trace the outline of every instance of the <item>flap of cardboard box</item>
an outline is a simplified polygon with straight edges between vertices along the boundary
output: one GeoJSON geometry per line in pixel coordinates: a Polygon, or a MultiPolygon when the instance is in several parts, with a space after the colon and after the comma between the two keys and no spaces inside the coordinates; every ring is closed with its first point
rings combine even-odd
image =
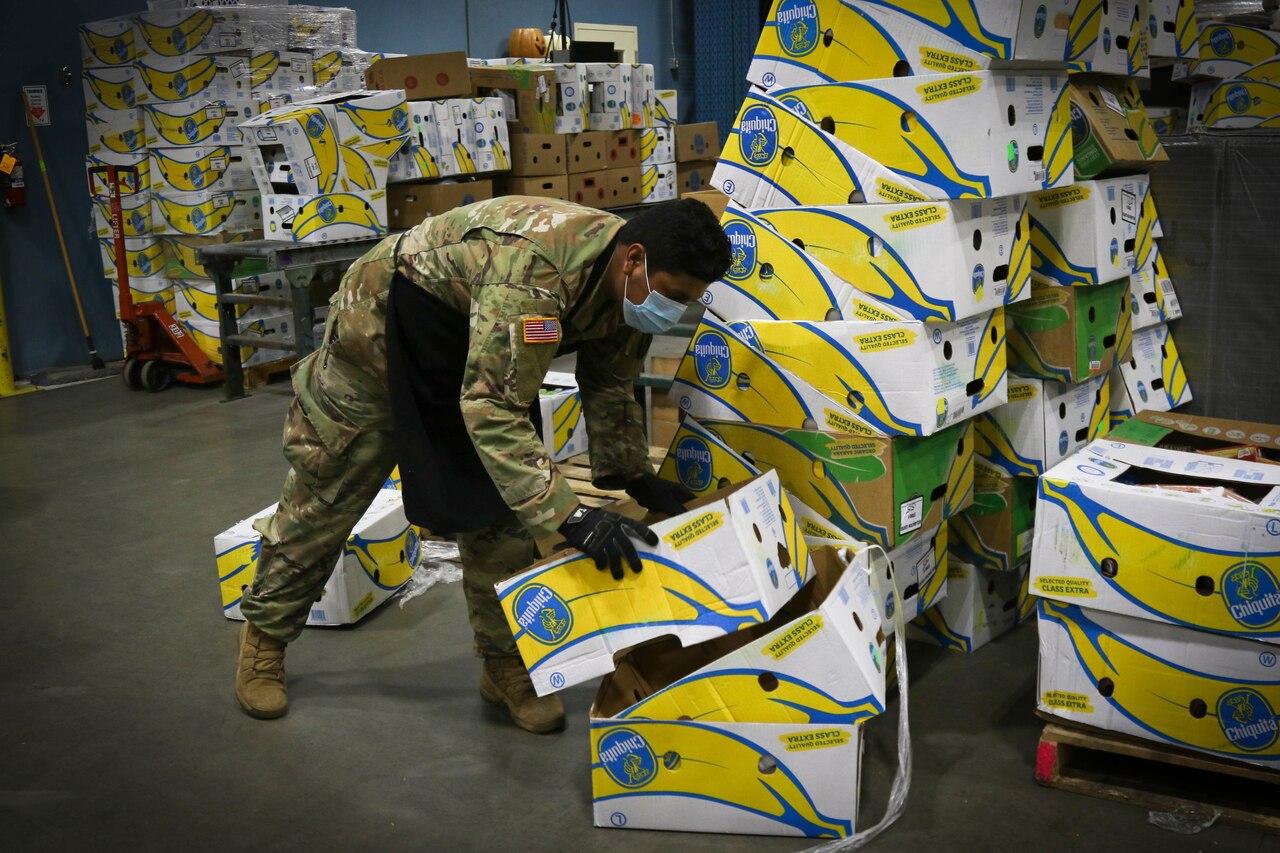
{"type": "Polygon", "coordinates": [[[456,97],[469,97],[472,93],[471,74],[465,53],[460,51],[442,53],[383,58],[375,61],[365,72],[366,85],[371,89],[404,89],[408,100],[426,100],[456,97]]]}

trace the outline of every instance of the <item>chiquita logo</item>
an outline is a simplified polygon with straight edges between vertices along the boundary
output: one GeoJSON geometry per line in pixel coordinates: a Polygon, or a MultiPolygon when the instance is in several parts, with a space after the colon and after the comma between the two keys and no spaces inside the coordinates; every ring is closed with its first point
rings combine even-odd
{"type": "Polygon", "coordinates": [[[199,164],[192,164],[189,169],[188,174],[188,179],[191,186],[198,188],[202,188],[204,183],[204,173],[199,164]]]}
{"type": "Polygon", "coordinates": [[[1280,621],[1280,587],[1274,574],[1263,564],[1253,560],[1246,560],[1230,567],[1222,576],[1221,587],[1224,600],[1233,619],[1245,627],[1256,629],[1266,628],[1280,621]]]}
{"type": "Polygon", "coordinates": [[[749,164],[756,166],[768,165],[776,156],[778,124],[776,116],[771,108],[761,105],[755,105],[746,110],[739,124],[739,143],[742,155],[749,164]]]}
{"type": "Polygon", "coordinates": [[[711,389],[720,389],[728,385],[731,373],[731,349],[722,334],[712,331],[707,331],[699,335],[693,344],[694,359],[697,376],[704,386],[711,389]]]}
{"type": "Polygon", "coordinates": [[[1233,85],[1228,90],[1226,96],[1226,102],[1229,108],[1233,113],[1240,114],[1247,112],[1251,105],[1252,101],[1246,88],[1241,85],[1233,85]]]}
{"type": "Polygon", "coordinates": [[[547,645],[556,645],[567,636],[573,626],[573,615],[565,601],[556,593],[544,585],[535,583],[524,587],[516,596],[511,610],[520,628],[536,640],[547,645]]]}
{"type": "Polygon", "coordinates": [[[731,265],[724,276],[732,280],[742,280],[750,277],[756,268],[756,234],[749,224],[739,221],[734,221],[724,225],[724,231],[731,245],[731,265]]]}
{"type": "Polygon", "coordinates": [[[1219,57],[1225,57],[1230,55],[1234,51],[1235,45],[1235,40],[1228,29],[1220,27],[1214,30],[1210,35],[1210,43],[1212,51],[1219,57]]]}
{"type": "Polygon", "coordinates": [[[777,99],[781,103],[791,111],[810,121],[813,121],[812,115],[807,106],[800,98],[793,96],[782,96],[777,99]]]}
{"type": "Polygon", "coordinates": [[[1047,22],[1047,11],[1046,6],[1042,4],[1036,10],[1034,22],[1034,37],[1038,39],[1042,37],[1045,31],[1047,22]]]}
{"type": "Polygon", "coordinates": [[[688,436],[676,446],[675,454],[678,479],[685,487],[695,492],[703,491],[710,483],[712,467],[712,452],[702,439],[695,436],[688,436]]]}
{"type": "Polygon", "coordinates": [[[421,541],[414,528],[410,527],[406,534],[404,546],[404,555],[405,561],[408,565],[416,567],[419,563],[421,548],[421,541]]]}
{"type": "Polygon", "coordinates": [[[333,222],[337,214],[337,210],[332,200],[328,198],[321,198],[317,205],[317,211],[321,219],[327,223],[333,222]]]}
{"type": "Polygon", "coordinates": [[[792,56],[805,56],[816,48],[820,31],[818,10],[816,4],[810,0],[785,0],[779,6],[775,16],[779,43],[784,52],[792,56]]]}
{"type": "Polygon", "coordinates": [[[173,88],[178,95],[186,98],[188,90],[188,82],[183,74],[179,73],[172,78],[173,88]]]}
{"type": "Polygon", "coordinates": [[[323,115],[317,112],[309,117],[306,122],[306,131],[311,138],[318,139],[324,134],[327,127],[327,123],[323,115]]]}
{"type": "Polygon", "coordinates": [[[1087,121],[1083,111],[1076,103],[1071,103],[1070,108],[1070,124],[1073,146],[1081,146],[1089,136],[1089,130],[1087,121]]]}
{"type": "Polygon", "coordinates": [[[1239,688],[1223,694],[1218,701],[1217,712],[1218,721],[1226,737],[1236,747],[1245,752],[1258,752],[1272,747],[1280,736],[1280,728],[1272,709],[1263,695],[1253,689],[1239,688]]]}
{"type": "Polygon", "coordinates": [[[407,132],[408,128],[408,118],[404,109],[397,107],[392,114],[392,124],[399,133],[407,132]]]}
{"type": "Polygon", "coordinates": [[[641,788],[656,778],[657,768],[656,756],[645,738],[633,730],[625,728],[611,730],[602,736],[598,745],[598,760],[613,781],[623,788],[641,788]]]}
{"type": "Polygon", "coordinates": [[[190,141],[196,141],[199,137],[200,129],[199,125],[194,118],[188,117],[183,121],[182,128],[183,135],[190,141]]]}

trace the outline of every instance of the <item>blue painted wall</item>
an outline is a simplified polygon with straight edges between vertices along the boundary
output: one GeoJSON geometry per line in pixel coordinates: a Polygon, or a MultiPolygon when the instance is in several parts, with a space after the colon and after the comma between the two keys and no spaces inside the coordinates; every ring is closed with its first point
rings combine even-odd
{"type": "MultiPolygon", "coordinates": [[[[90,210],[82,161],[86,153],[77,24],[142,10],[145,0],[59,0],[54,4],[7,2],[0,45],[0,142],[17,141],[27,170],[28,207],[0,211],[0,271],[15,372],[22,374],[53,366],[87,364],[88,357],[28,132],[23,122],[20,84],[48,85],[54,126],[41,129],[41,139],[73,266],[93,336],[103,357],[120,357],[120,343],[108,284],[101,274],[97,247],[90,233],[90,210]],[[72,84],[64,88],[59,80],[64,67],[72,71],[72,84]]],[[[419,53],[467,48],[471,56],[503,56],[510,30],[519,26],[547,27],[553,3],[503,0],[437,0],[413,4],[402,0],[353,0],[344,4],[358,12],[359,44],[366,50],[419,53]]],[[[624,0],[572,0],[575,21],[639,26],[641,60],[654,63],[659,88],[679,88],[681,120],[700,120],[693,98],[694,69],[691,0],[640,2],[624,0]],[[671,73],[673,24],[679,73],[671,73]]]]}

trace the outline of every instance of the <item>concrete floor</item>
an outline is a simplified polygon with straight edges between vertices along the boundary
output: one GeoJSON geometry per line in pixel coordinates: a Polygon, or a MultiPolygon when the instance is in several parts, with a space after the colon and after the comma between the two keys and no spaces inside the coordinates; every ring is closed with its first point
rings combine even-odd
{"type": "MultiPolygon", "coordinates": [[[[569,730],[539,738],[519,731],[480,702],[461,593],[457,585],[434,589],[401,609],[392,602],[353,629],[312,629],[288,651],[292,710],[284,720],[262,723],[243,716],[230,693],[236,626],[221,617],[212,550],[214,534],[274,500],[285,469],[278,442],[289,386],[280,383],[233,404],[220,403],[220,392],[176,388],[157,396],[128,392],[114,379],[0,402],[0,668],[0,829],[7,850],[156,849],[352,850],[687,851],[797,851],[809,846],[804,840],[603,830],[591,827],[585,717],[592,688],[568,690],[569,730]]],[[[1280,839],[1220,826],[1189,838],[1150,827],[1144,810],[1037,787],[1030,780],[1039,724],[1033,716],[1036,630],[1028,626],[969,657],[912,644],[911,710],[916,749],[914,783],[906,813],[871,849],[889,851],[1280,850],[1280,839]]],[[[864,801],[866,822],[881,813],[892,768],[893,714],[869,724],[864,801]]]]}

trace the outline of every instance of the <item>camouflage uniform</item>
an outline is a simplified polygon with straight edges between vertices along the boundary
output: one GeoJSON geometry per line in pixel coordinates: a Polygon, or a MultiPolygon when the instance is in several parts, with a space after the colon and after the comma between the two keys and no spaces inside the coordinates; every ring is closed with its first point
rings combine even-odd
{"type": "Polygon", "coordinates": [[[458,534],[469,613],[478,649],[485,655],[515,654],[515,644],[494,594],[493,583],[527,567],[534,559],[534,539],[552,535],[578,502],[526,416],[556,351],[578,351],[577,377],[582,394],[594,478],[629,477],[651,470],[632,382],[641,369],[650,338],[624,325],[616,298],[603,284],[588,293],[590,271],[623,222],[616,216],[554,200],[508,197],[455,209],[380,242],[348,270],[335,294],[321,347],[293,368],[295,397],[284,424],[284,452],[291,465],[276,514],[255,524],[264,537],[255,580],[242,600],[241,613],[264,633],[286,642],[296,638],[330,574],[344,542],[395,464],[391,408],[387,386],[386,312],[389,283],[396,272],[470,318],[470,342],[459,406],[479,457],[507,505],[515,511],[512,521],[458,534]],[[560,343],[525,343],[522,332],[524,318],[558,318],[560,343]]]}

